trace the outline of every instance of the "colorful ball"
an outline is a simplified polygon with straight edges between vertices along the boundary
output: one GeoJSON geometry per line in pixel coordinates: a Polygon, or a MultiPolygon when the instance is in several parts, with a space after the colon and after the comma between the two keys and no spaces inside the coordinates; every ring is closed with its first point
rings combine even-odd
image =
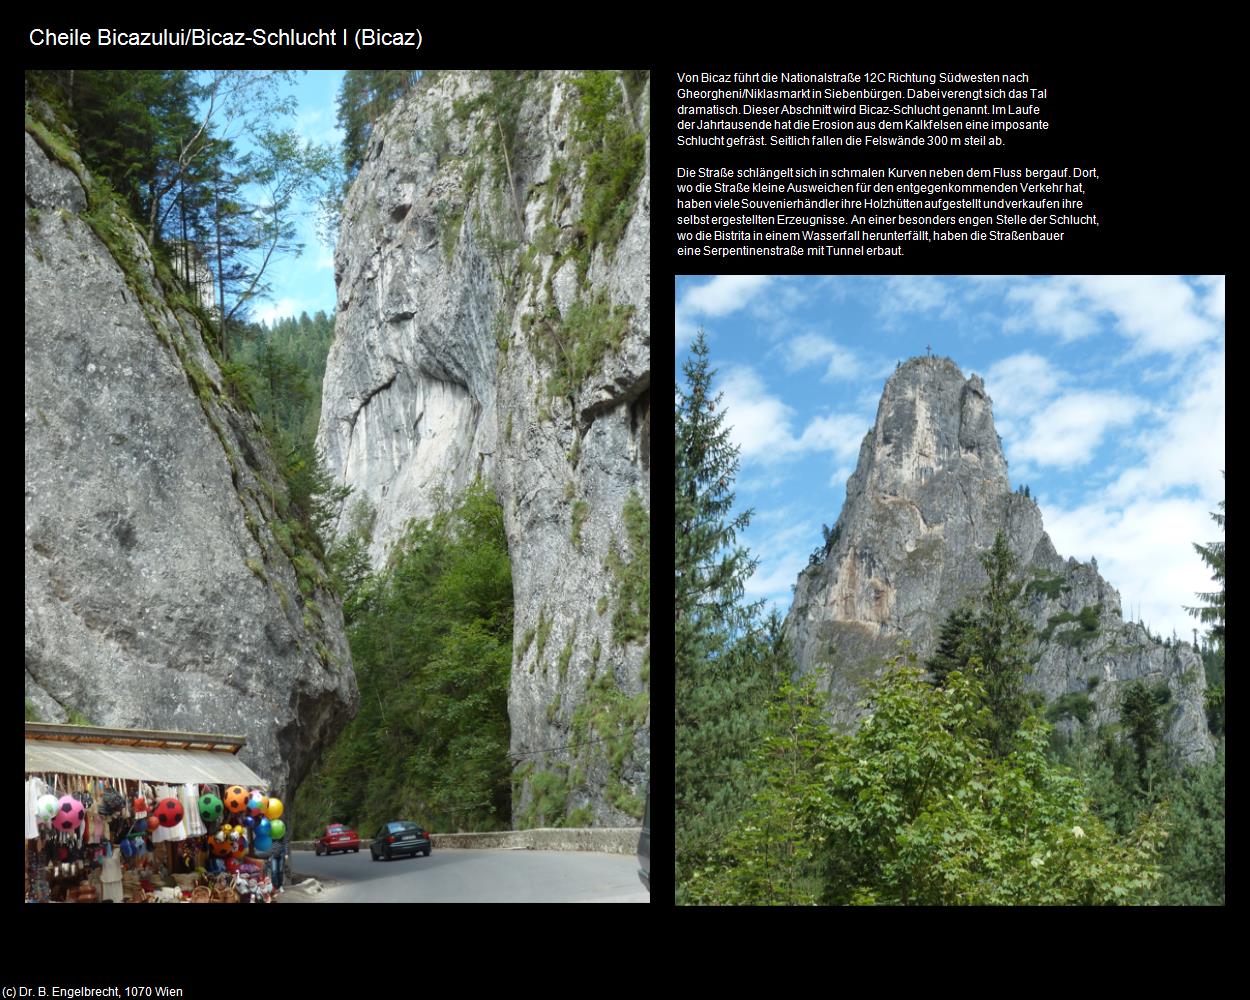
{"type": "Polygon", "coordinates": [[[138,818],[147,812],[147,807],[145,799],[142,797],[135,797],[133,804],[133,811],[138,818]]]}
{"type": "Polygon", "coordinates": [[[58,810],[59,802],[57,796],[46,794],[39,797],[37,801],[37,812],[40,819],[47,820],[51,820],[58,810]]]}
{"type": "Polygon", "coordinates": [[[250,795],[242,786],[232,786],[227,789],[224,801],[226,809],[233,814],[238,814],[246,811],[250,795]]]}
{"type": "Polygon", "coordinates": [[[69,795],[65,795],[58,800],[56,812],[51,824],[55,829],[68,832],[77,829],[81,824],[84,816],[85,810],[81,802],[77,799],[69,795]]]}
{"type": "Polygon", "coordinates": [[[221,841],[215,841],[212,845],[212,852],[214,856],[224,858],[233,855],[233,845],[229,839],[224,839],[221,841]]]}
{"type": "Polygon", "coordinates": [[[255,828],[258,836],[262,836],[267,837],[271,836],[271,820],[261,818],[258,822],[255,828]]]}
{"type": "Polygon", "coordinates": [[[266,811],[266,816],[271,820],[277,820],[283,815],[284,809],[283,803],[278,798],[270,798],[268,801],[268,807],[266,811]]]}
{"type": "Polygon", "coordinates": [[[274,839],[282,839],[285,834],[285,823],[281,820],[273,820],[271,823],[271,837],[274,839]]]}
{"type": "Polygon", "coordinates": [[[243,823],[246,828],[251,829],[254,827],[257,821],[255,817],[251,815],[249,815],[243,818],[243,823]]]}
{"type": "Polygon", "coordinates": [[[147,818],[147,825],[149,830],[154,830],[158,828],[160,824],[158,818],[154,815],[152,815],[147,818]]]}
{"type": "Polygon", "coordinates": [[[178,799],[170,797],[161,800],[157,805],[154,814],[160,826],[168,828],[174,827],[181,823],[184,815],[184,810],[178,799]]]}
{"type": "Polygon", "coordinates": [[[272,839],[268,837],[257,836],[255,843],[255,849],[258,851],[266,851],[272,848],[272,839]]]}
{"type": "Polygon", "coordinates": [[[205,823],[213,823],[218,821],[224,816],[224,805],[218,797],[210,793],[199,797],[198,806],[201,817],[205,823]]]}

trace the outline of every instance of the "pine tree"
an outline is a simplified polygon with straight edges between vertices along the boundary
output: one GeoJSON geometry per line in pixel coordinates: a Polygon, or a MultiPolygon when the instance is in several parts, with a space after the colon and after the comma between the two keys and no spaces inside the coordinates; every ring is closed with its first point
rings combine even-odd
{"type": "Polygon", "coordinates": [[[1005,534],[999,531],[991,550],[981,557],[989,579],[981,598],[968,642],[969,664],[981,677],[991,718],[987,735],[996,754],[1003,757],[1009,751],[1014,735],[1028,714],[1029,706],[1023,690],[1024,680],[1033,668],[1024,650],[1033,635],[1033,630],[1020,611],[1018,600],[1023,584],[1014,578],[1017,561],[1007,545],[1005,534]]]}
{"type": "MultiPolygon", "coordinates": [[[[1217,541],[1205,546],[1194,543],[1194,549],[1213,571],[1212,579],[1220,585],[1220,591],[1196,594],[1205,604],[1201,607],[1186,607],[1187,611],[1202,622],[1211,624],[1208,634],[1209,644],[1202,651],[1207,684],[1205,697],[1209,728],[1214,735],[1223,736],[1226,728],[1225,651],[1225,542],[1217,541]]],[[[1225,528],[1225,500],[1219,503],[1220,512],[1211,514],[1212,519],[1223,529],[1225,528]]]]}
{"type": "Polygon", "coordinates": [[[925,664],[931,675],[935,686],[944,687],[947,676],[954,670],[966,670],[970,653],[969,649],[975,617],[972,609],[968,607],[960,607],[951,612],[940,630],[937,647],[925,664]]]}
{"type": "MultiPolygon", "coordinates": [[[[1203,560],[1213,571],[1212,579],[1221,585],[1218,592],[1196,594],[1204,603],[1204,607],[1186,607],[1187,611],[1202,622],[1211,624],[1210,635],[1219,645],[1222,651],[1224,643],[1225,613],[1225,542],[1217,541],[1205,546],[1194,543],[1193,547],[1203,560]]],[[[1220,513],[1210,515],[1223,531],[1225,527],[1225,500],[1219,503],[1220,513]]]]}
{"type": "Polygon", "coordinates": [[[687,384],[676,388],[675,435],[675,586],[674,603],[676,868],[679,900],[682,882],[714,852],[748,803],[753,786],[748,765],[755,743],[763,734],[770,667],[760,662],[761,637],[752,630],[755,607],[741,605],[744,586],[756,564],[736,539],[749,522],[750,511],[731,516],[734,500],[731,485],[739,467],[738,452],[730,440],[720,396],[713,397],[707,344],[701,331],[682,370],[687,384]]]}

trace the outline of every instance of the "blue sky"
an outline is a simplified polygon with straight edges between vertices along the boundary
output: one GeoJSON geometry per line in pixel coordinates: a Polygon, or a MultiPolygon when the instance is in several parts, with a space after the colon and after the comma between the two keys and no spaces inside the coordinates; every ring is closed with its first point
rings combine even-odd
{"type": "MultiPolygon", "coordinates": [[[[319,243],[316,228],[316,205],[304,203],[298,223],[299,239],[305,248],[300,256],[286,255],[272,260],[265,276],[273,289],[268,297],[252,301],[251,312],[254,321],[271,323],[275,320],[305,311],[312,315],[319,310],[332,314],[336,303],[332,248],[319,243]]],[[[337,153],[342,143],[342,132],[336,125],[336,96],[344,71],[310,71],[297,74],[293,83],[282,88],[282,94],[293,94],[299,103],[295,114],[287,119],[271,123],[276,127],[294,128],[304,141],[332,145],[337,153]]],[[[237,141],[242,148],[248,148],[245,136],[238,135],[237,141]]],[[[230,130],[230,135],[237,136],[237,125],[230,130]]]]}
{"type": "Polygon", "coordinates": [[[1214,589],[1209,572],[1190,545],[1223,537],[1209,515],[1224,496],[1224,277],[1126,276],[892,276],[886,277],[700,276],[676,278],[677,379],[695,331],[705,329],[734,442],[740,448],[737,505],[756,511],[743,540],[761,562],[746,592],[786,611],[798,573],[838,516],[863,436],[874,422],[881,389],[898,360],[932,350],[985,379],[1007,458],[1012,487],[1026,483],[1041,508],[1046,530],[1062,557],[1097,558],[1101,574],[1120,592],[1126,618],[1141,618],[1157,633],[1190,639],[1195,622],[1181,607],[1195,603],[1194,592],[1214,589]]]}

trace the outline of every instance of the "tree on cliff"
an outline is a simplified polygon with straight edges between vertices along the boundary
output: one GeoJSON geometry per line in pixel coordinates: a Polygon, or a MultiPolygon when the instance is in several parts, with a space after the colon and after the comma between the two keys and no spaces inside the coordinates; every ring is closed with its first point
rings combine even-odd
{"type": "Polygon", "coordinates": [[[344,133],[342,157],[348,181],[359,169],[373,126],[412,85],[418,75],[416,71],[404,70],[348,70],[344,75],[337,98],[337,123],[344,133]]]}
{"type": "Polygon", "coordinates": [[[713,396],[708,344],[700,331],[683,366],[686,385],[676,387],[675,424],[675,584],[674,665],[676,682],[675,755],[676,858],[678,898],[682,898],[682,884],[700,862],[708,857],[744,810],[753,787],[749,764],[753,744],[763,733],[767,699],[777,658],[785,656],[777,617],[761,631],[755,623],[758,606],[742,605],[744,586],[757,564],[735,538],[749,523],[750,511],[731,516],[734,503],[732,484],[739,467],[738,452],[731,442],[720,395],[713,396]]]}

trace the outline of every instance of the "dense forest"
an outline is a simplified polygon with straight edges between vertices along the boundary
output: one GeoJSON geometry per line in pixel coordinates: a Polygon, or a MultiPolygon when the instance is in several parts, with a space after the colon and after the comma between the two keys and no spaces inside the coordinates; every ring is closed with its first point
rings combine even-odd
{"type": "MultiPolygon", "coordinates": [[[[1208,720],[1218,751],[1212,763],[1182,771],[1169,764],[1162,739],[1163,692],[1134,683],[1124,689],[1119,724],[1091,729],[1087,704],[1072,696],[1048,707],[1025,693],[1032,630],[1020,612],[1022,585],[1003,536],[982,558],[989,582],[975,600],[946,619],[935,654],[923,665],[904,642],[868,695],[872,714],[853,736],[835,732],[824,722],[820,676],[793,682],[794,668],[777,620],[742,599],[755,562],[735,538],[749,524],[749,512],[734,515],[733,483],[739,468],[703,334],[698,335],[675,392],[676,902],[685,904],[1052,905],[1130,904],[1217,905],[1224,904],[1224,542],[1194,545],[1219,586],[1190,611],[1209,629],[1202,650],[1208,677],[1208,720]]],[[[1215,522],[1224,527],[1223,502],[1215,522]]]]}

